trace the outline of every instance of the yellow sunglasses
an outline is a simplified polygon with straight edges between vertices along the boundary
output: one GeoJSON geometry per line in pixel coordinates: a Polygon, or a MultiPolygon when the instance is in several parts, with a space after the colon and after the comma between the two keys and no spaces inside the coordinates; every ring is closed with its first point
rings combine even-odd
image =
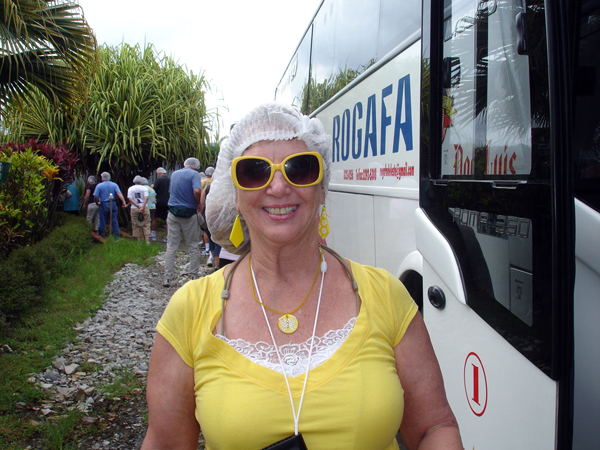
{"type": "Polygon", "coordinates": [[[258,190],[264,188],[270,184],[277,170],[281,171],[287,182],[294,186],[303,187],[311,186],[320,183],[323,177],[323,162],[321,154],[317,152],[303,152],[288,156],[280,164],[276,164],[266,158],[257,156],[244,156],[238,157],[233,160],[231,170],[233,182],[237,188],[244,190],[258,190]]]}

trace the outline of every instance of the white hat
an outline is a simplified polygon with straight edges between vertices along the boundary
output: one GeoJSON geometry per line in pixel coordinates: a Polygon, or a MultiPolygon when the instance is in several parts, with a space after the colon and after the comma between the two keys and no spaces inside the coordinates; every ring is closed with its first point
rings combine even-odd
{"type": "Polygon", "coordinates": [[[309,150],[322,154],[324,164],[323,189],[327,193],[331,172],[331,139],[325,132],[322,124],[318,119],[306,117],[291,106],[271,101],[254,109],[238,122],[232,130],[229,138],[220,150],[212,183],[210,193],[206,198],[206,220],[213,240],[231,253],[242,254],[250,245],[249,235],[244,219],[240,214],[245,239],[237,248],[232,245],[229,238],[237,213],[236,204],[236,189],[231,178],[231,166],[233,159],[242,155],[249,146],[260,141],[290,140],[296,138],[305,142],[309,150]]]}

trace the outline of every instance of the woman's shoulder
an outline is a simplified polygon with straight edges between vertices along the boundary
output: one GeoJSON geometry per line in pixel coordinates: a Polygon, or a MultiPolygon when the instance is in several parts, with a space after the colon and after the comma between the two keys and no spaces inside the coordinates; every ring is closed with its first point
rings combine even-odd
{"type": "Polygon", "coordinates": [[[410,305],[414,302],[403,283],[394,275],[385,269],[361,264],[351,261],[351,269],[359,288],[359,294],[362,290],[364,295],[369,293],[378,298],[391,299],[394,301],[408,302],[410,305]]]}
{"type": "Polygon", "coordinates": [[[382,281],[388,279],[396,279],[393,275],[385,269],[368,265],[363,264],[350,260],[348,260],[350,263],[351,270],[355,278],[364,278],[371,282],[382,281]]]}
{"type": "Polygon", "coordinates": [[[179,309],[190,310],[202,310],[213,306],[220,301],[223,284],[223,270],[218,270],[209,275],[193,280],[187,282],[175,292],[170,301],[169,306],[173,306],[179,309]]]}

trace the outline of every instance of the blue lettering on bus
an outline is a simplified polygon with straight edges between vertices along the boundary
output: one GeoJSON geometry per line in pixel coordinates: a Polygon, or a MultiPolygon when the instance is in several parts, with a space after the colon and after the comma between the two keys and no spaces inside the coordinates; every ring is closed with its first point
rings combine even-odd
{"type": "Polygon", "coordinates": [[[385,100],[393,94],[393,84],[384,87],[381,92],[381,118],[379,124],[377,114],[377,94],[370,95],[367,99],[365,123],[361,125],[364,107],[362,102],[358,101],[351,110],[346,108],[341,115],[333,116],[332,137],[332,161],[347,161],[352,154],[352,159],[369,158],[369,148],[372,156],[384,155],[386,146],[389,129],[393,122],[393,139],[392,152],[397,153],[400,147],[401,137],[407,152],[414,149],[410,87],[410,74],[398,80],[396,98],[396,108],[390,110],[387,106],[385,100]],[[378,153],[378,143],[380,149],[378,153]]]}
{"type": "Polygon", "coordinates": [[[377,129],[376,125],[377,121],[376,110],[376,94],[373,94],[368,98],[367,103],[367,108],[366,121],[364,157],[368,157],[369,143],[372,149],[372,156],[377,156],[377,129]]]}
{"type": "Polygon", "coordinates": [[[398,84],[398,88],[396,108],[395,135],[394,133],[393,153],[397,153],[399,149],[399,135],[401,129],[407,151],[413,150],[412,122],[410,86],[410,76],[408,75],[399,80],[398,84]],[[406,118],[402,122],[403,99],[405,99],[406,118]]]}
{"type": "Polygon", "coordinates": [[[385,153],[387,128],[392,122],[392,116],[387,115],[387,108],[385,102],[385,98],[392,94],[393,90],[393,85],[391,84],[382,90],[381,109],[382,113],[381,122],[381,142],[380,147],[382,156],[385,153]]]}
{"type": "Polygon", "coordinates": [[[333,118],[332,135],[332,161],[334,162],[340,160],[340,145],[339,141],[340,129],[340,116],[338,115],[333,118]]]}
{"type": "Polygon", "coordinates": [[[362,119],[363,115],[363,110],[362,103],[359,102],[355,104],[353,109],[352,126],[352,156],[354,160],[360,158],[362,151],[362,130],[360,127],[358,130],[356,125],[357,119],[362,119]],[[358,144],[356,147],[356,142],[358,144]]]}
{"type": "Polygon", "coordinates": [[[349,109],[346,109],[343,114],[341,126],[342,141],[341,150],[341,156],[343,161],[348,160],[350,147],[350,113],[349,109]]]}

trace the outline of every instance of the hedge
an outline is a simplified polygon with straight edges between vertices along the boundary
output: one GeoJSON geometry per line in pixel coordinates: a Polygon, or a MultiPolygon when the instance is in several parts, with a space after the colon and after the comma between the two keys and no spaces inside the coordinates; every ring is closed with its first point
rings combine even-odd
{"type": "Polygon", "coordinates": [[[77,261],[82,253],[89,251],[91,246],[90,231],[90,226],[85,218],[62,213],[56,216],[59,225],[51,231],[47,237],[34,245],[14,250],[7,259],[0,261],[0,330],[4,321],[17,319],[28,310],[42,303],[49,281],[57,277],[68,270],[72,261],[77,261]]]}

